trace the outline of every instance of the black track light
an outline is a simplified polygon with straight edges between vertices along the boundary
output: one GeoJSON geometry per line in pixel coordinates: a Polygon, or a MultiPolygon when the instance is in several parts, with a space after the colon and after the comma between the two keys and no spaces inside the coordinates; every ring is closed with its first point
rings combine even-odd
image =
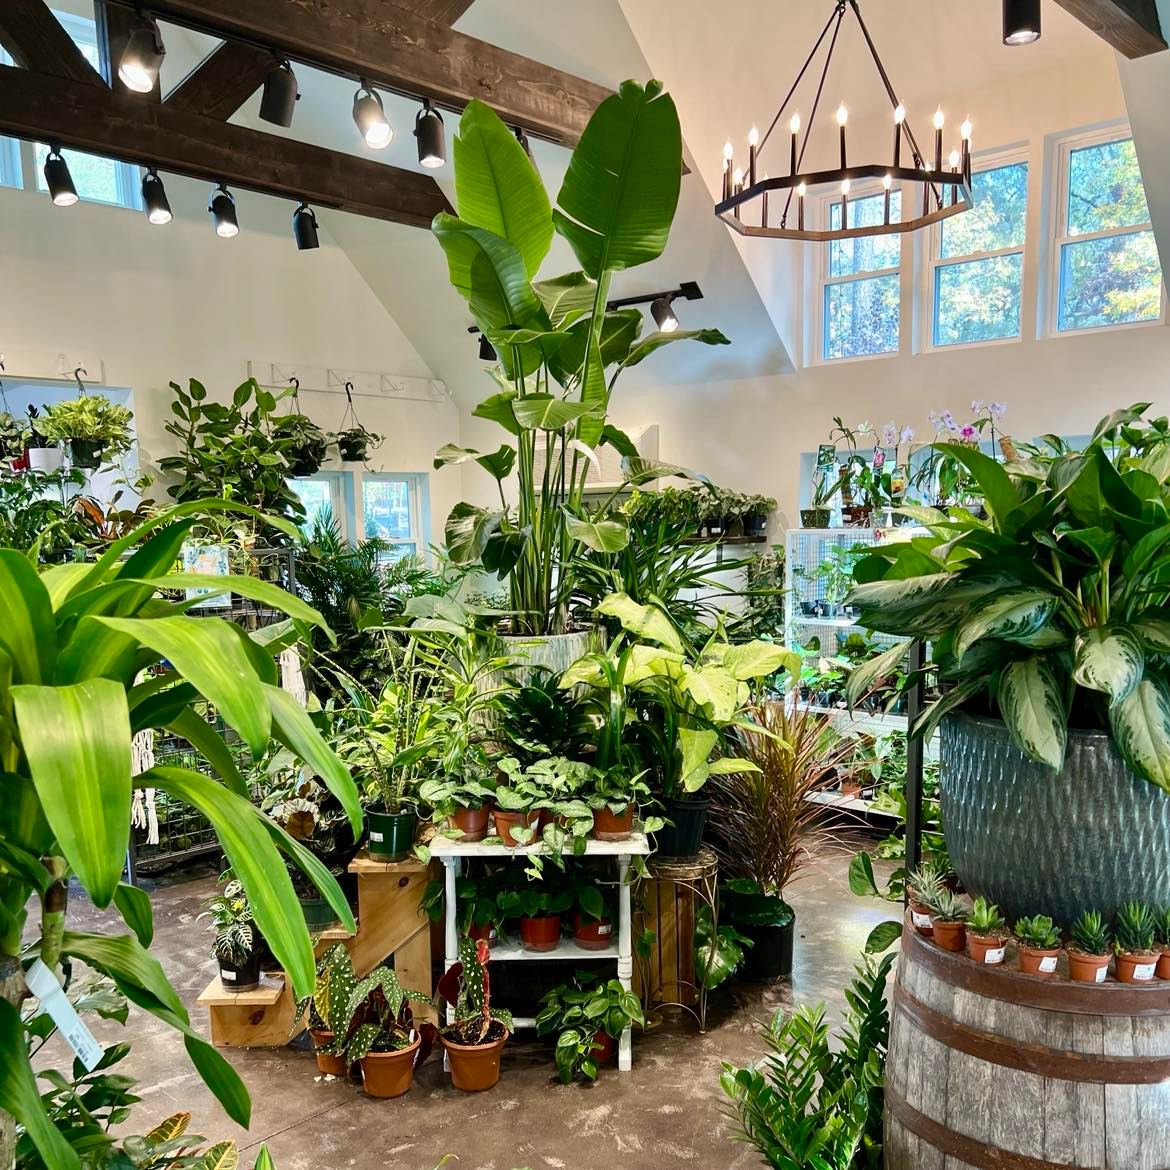
{"type": "Polygon", "coordinates": [[[376,149],[383,149],[393,140],[393,130],[386,117],[380,95],[363,79],[359,84],[359,88],[356,92],[353,105],[353,118],[367,146],[376,149]]]}
{"type": "Polygon", "coordinates": [[[131,26],[126,45],[121,57],[118,70],[118,77],[128,89],[138,93],[150,93],[157,85],[160,68],[166,52],[157,21],[138,11],[131,26]]]}
{"type": "Polygon", "coordinates": [[[54,147],[50,149],[44,167],[44,174],[49,192],[55,206],[71,206],[78,202],[78,196],[66,162],[58,148],[54,147]]]}
{"type": "Polygon", "coordinates": [[[292,223],[294,236],[298,250],[319,249],[318,224],[315,214],[306,202],[302,201],[293,214],[292,223]]]}
{"type": "Polygon", "coordinates": [[[296,102],[299,97],[298,84],[289,60],[278,61],[269,72],[265,80],[259,112],[260,118],[270,123],[284,127],[291,127],[296,102]]]}
{"type": "Polygon", "coordinates": [[[668,296],[662,296],[654,300],[651,305],[651,314],[660,331],[666,333],[674,332],[679,327],[679,321],[672,307],[672,298],[668,296]]]}
{"type": "Polygon", "coordinates": [[[231,238],[238,235],[239,229],[234,198],[222,182],[213,192],[208,209],[212,217],[216,233],[222,238],[231,238]]]}
{"type": "Polygon", "coordinates": [[[481,361],[492,362],[497,361],[497,354],[495,349],[489,340],[485,335],[481,334],[479,339],[478,356],[481,361]]]}
{"type": "Polygon", "coordinates": [[[142,196],[148,219],[151,224],[162,225],[170,223],[173,217],[172,213],[163,183],[156,169],[149,168],[142,181],[142,196]]]}
{"type": "Polygon", "coordinates": [[[1041,0],[1003,0],[1003,43],[1008,46],[1017,46],[1029,44],[1038,40],[1041,35],[1041,0]]]}
{"type": "Polygon", "coordinates": [[[414,132],[418,147],[418,158],[420,165],[428,169],[435,169],[443,166],[446,162],[444,122],[441,115],[427,100],[416,116],[414,132]]]}
{"type": "Polygon", "coordinates": [[[529,139],[522,127],[517,126],[514,131],[515,137],[524,150],[530,161],[534,161],[529,139]]]}

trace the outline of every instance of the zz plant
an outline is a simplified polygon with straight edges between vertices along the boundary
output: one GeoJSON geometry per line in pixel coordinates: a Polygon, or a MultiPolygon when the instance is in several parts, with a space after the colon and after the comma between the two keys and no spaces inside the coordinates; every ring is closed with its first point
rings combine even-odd
{"type": "Polygon", "coordinates": [[[31,950],[54,973],[64,961],[78,961],[111,978],[126,997],[182,1033],[193,1064],[233,1119],[246,1127],[250,1113],[248,1092],[229,1062],[192,1028],[181,999],[148,949],[153,932],[149,898],[121,880],[129,838],[133,789],[151,787],[195,808],[211,822],[229,864],[247,895],[254,919],[299,997],[313,993],[314,953],[283,857],[305,872],[350,931],[355,922],[341,889],[311,853],[253,806],[233,753],[195,707],[209,703],[255,759],[277,738],[320,777],[345,807],[355,839],[362,829],[356,786],[301,706],[280,687],[274,649],[221,617],[190,617],[183,602],[157,596],[190,587],[233,592],[285,613],[307,627],[322,623],[317,612],[293,595],[257,578],[205,577],[172,572],[177,555],[193,524],[213,511],[233,510],[229,503],[210,501],[178,506],[159,514],[113,544],[94,562],[40,567],[24,552],[0,548],[0,591],[5,609],[0,638],[0,936],[0,1151],[15,1117],[24,1126],[48,1166],[77,1170],[79,1160],[46,1118],[22,1041],[19,1005],[26,993],[22,966],[31,950]],[[135,733],[156,729],[186,738],[215,776],[177,766],[158,766],[134,777],[131,746],[135,733]],[[93,933],[68,928],[68,890],[74,877],[96,908],[118,912],[130,931],[93,933]],[[39,906],[40,932],[25,928],[30,907],[39,906]]]}
{"type": "Polygon", "coordinates": [[[710,345],[729,343],[718,330],[659,332],[639,341],[642,318],[638,310],[607,308],[614,276],[657,258],[664,250],[679,199],[683,144],[675,105],[656,80],[643,86],[628,80],[594,112],[572,155],[555,210],[533,164],[513,134],[485,104],[473,100],[465,109],[453,147],[458,216],[440,212],[431,228],[447,258],[450,280],[499,356],[498,392],[479,404],[473,413],[498,425],[504,433],[499,449],[487,453],[449,445],[438,451],[434,466],[475,462],[497,483],[499,507],[457,503],[445,525],[448,554],[457,565],[478,567],[508,579],[515,631],[528,634],[563,633],[574,584],[571,555],[580,546],[607,553],[619,552],[630,540],[626,519],[611,499],[594,511],[585,505],[585,487],[590,468],[601,468],[597,448],[607,444],[627,459],[625,479],[632,486],[683,471],[642,462],[630,438],[606,420],[617,376],[665,345],[690,338],[710,345]],[[570,245],[581,268],[551,279],[535,281],[556,232],[570,245]],[[516,473],[515,505],[508,502],[503,484],[516,473]]]}
{"type": "Polygon", "coordinates": [[[1170,437],[1166,419],[1146,420],[1147,402],[1103,418],[1083,450],[1071,450],[1055,435],[1004,464],[965,444],[943,444],[938,448],[965,466],[983,493],[988,519],[982,522],[964,509],[902,508],[930,534],[880,547],[858,562],[849,602],[860,607],[859,623],[866,628],[909,638],[853,671],[847,686],[855,703],[876,678],[889,673],[916,638],[930,642],[934,668],[949,688],[919,724],[926,736],[949,710],[998,713],[1025,755],[1055,770],[1063,767],[1069,727],[1106,729],[1127,765],[1139,776],[1170,792],[1170,437]]]}

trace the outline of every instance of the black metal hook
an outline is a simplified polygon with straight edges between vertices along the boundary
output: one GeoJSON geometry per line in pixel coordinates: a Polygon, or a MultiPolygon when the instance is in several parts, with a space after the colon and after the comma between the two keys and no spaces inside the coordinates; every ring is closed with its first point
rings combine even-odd
{"type": "Polygon", "coordinates": [[[87,376],[87,370],[82,366],[77,366],[72,373],[77,383],[80,398],[85,395],[85,387],[81,375],[84,374],[87,376]]]}

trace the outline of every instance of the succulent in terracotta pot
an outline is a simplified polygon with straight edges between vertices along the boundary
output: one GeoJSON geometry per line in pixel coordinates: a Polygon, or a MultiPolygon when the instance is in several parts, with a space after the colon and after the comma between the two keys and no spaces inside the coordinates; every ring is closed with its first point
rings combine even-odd
{"type": "Polygon", "coordinates": [[[992,965],[1002,964],[1006,953],[1006,943],[1009,936],[1006,922],[997,905],[990,903],[983,897],[977,897],[974,901],[967,925],[967,946],[970,957],[981,964],[992,965]]]}
{"type": "Polygon", "coordinates": [[[1112,956],[1112,940],[1107,924],[1099,911],[1089,910],[1082,913],[1073,924],[1066,951],[1070,979],[1079,982],[1099,983],[1105,981],[1112,956]]]}
{"type": "Polygon", "coordinates": [[[1116,974],[1120,981],[1129,983],[1148,982],[1154,978],[1160,953],[1156,947],[1157,923],[1153,910],[1147,904],[1130,901],[1123,904],[1116,912],[1114,946],[1116,957],[1116,974]]]}
{"type": "Polygon", "coordinates": [[[1061,937],[1051,918],[1045,915],[1037,915],[1019,919],[1014,925],[1014,933],[1016,937],[1020,971],[1027,974],[1048,976],[1055,973],[1061,946],[1061,937]]]}

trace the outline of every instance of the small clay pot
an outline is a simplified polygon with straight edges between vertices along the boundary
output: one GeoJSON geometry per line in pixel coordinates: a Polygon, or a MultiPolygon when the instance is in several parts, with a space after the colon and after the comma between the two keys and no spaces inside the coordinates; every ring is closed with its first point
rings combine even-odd
{"type": "Polygon", "coordinates": [[[1111,959],[1111,955],[1091,955],[1073,948],[1066,949],[1069,976],[1072,981],[1087,983],[1100,983],[1105,981],[1111,959]]]}
{"type": "Polygon", "coordinates": [[[936,918],[932,920],[934,942],[943,949],[957,953],[963,952],[965,948],[966,936],[966,925],[962,922],[945,922],[936,918]]]}
{"type": "Polygon", "coordinates": [[[631,804],[620,814],[613,814],[607,805],[594,811],[593,837],[603,841],[618,841],[627,839],[632,834],[635,806],[631,804]]]}
{"type": "Polygon", "coordinates": [[[521,939],[524,949],[537,952],[546,952],[556,949],[561,937],[561,918],[559,914],[539,917],[522,917],[519,921],[521,939]]]}
{"type": "Polygon", "coordinates": [[[475,842],[482,841],[487,835],[489,810],[485,807],[480,809],[458,808],[449,819],[451,826],[462,831],[463,836],[458,839],[467,842],[475,842]]]}
{"type": "Polygon", "coordinates": [[[421,1042],[420,1036],[408,1048],[391,1052],[371,1052],[361,1060],[363,1087],[368,1096],[380,1098],[394,1098],[402,1095],[410,1089],[413,1079],[414,1062],[421,1042]]]}
{"type": "Polygon", "coordinates": [[[1163,948],[1160,953],[1156,969],[1157,978],[1170,980],[1170,948],[1163,948]]]}
{"type": "Polygon", "coordinates": [[[598,1065],[613,1064],[616,1054],[615,1040],[603,1030],[599,1030],[594,1037],[594,1044],[601,1047],[594,1047],[593,1056],[598,1065]]]}
{"type": "Polygon", "coordinates": [[[536,836],[527,841],[521,841],[512,836],[512,830],[516,828],[529,827],[538,831],[541,814],[539,811],[525,812],[517,812],[495,809],[492,814],[494,821],[496,834],[500,837],[504,847],[517,848],[525,844],[532,844],[536,836]]]}
{"type": "Polygon", "coordinates": [[[499,1039],[483,1045],[466,1045],[455,1043],[440,1035],[440,1040],[446,1053],[452,1082],[457,1089],[470,1092],[487,1090],[499,1081],[501,1052],[507,1038],[507,1033],[499,1039]]]}
{"type": "Polygon", "coordinates": [[[1116,955],[1116,976],[1119,981],[1125,983],[1143,983],[1153,981],[1160,956],[1156,953],[1137,953],[1123,952],[1116,955]]]}
{"type": "Polygon", "coordinates": [[[326,1046],[332,1043],[334,1038],[333,1031],[326,1029],[309,1029],[316,1049],[316,1061],[319,1071],[323,1074],[343,1078],[347,1076],[347,1067],[343,1056],[328,1054],[320,1051],[326,1046]]]}
{"type": "Polygon", "coordinates": [[[933,925],[931,913],[928,907],[911,899],[909,905],[911,920],[911,924],[918,933],[926,937],[933,937],[933,925]]]}
{"type": "Polygon", "coordinates": [[[604,950],[610,947],[613,941],[613,925],[611,919],[604,917],[599,920],[587,917],[576,911],[573,918],[574,931],[573,937],[578,946],[588,950],[604,950]]]}
{"type": "Polygon", "coordinates": [[[998,965],[1003,963],[1006,953],[1006,939],[1002,936],[994,936],[978,935],[967,932],[967,950],[969,955],[975,962],[985,965],[998,965]]]}
{"type": "Polygon", "coordinates": [[[1060,949],[1043,949],[1030,947],[1019,943],[1017,947],[1018,953],[1019,970],[1025,974],[1043,976],[1055,975],[1060,949]]]}

